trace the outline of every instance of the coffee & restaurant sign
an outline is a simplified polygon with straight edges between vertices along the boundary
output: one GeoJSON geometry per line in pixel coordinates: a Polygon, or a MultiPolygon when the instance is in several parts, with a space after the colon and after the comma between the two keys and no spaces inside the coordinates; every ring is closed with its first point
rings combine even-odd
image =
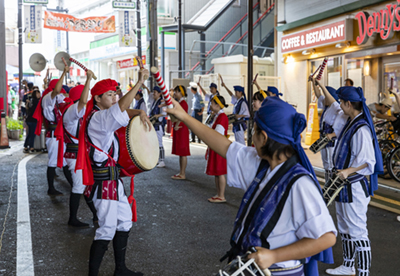
{"type": "Polygon", "coordinates": [[[283,53],[298,51],[317,47],[345,41],[353,40],[353,20],[346,19],[337,22],[292,34],[283,36],[281,40],[281,49],[283,53]]]}

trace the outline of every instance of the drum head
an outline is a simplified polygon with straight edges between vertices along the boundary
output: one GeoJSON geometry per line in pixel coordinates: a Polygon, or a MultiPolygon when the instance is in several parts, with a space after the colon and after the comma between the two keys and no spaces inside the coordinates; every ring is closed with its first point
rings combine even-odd
{"type": "Polygon", "coordinates": [[[157,164],[159,159],[159,145],[157,135],[155,130],[153,126],[149,132],[146,125],[146,129],[141,121],[139,115],[131,119],[126,129],[126,141],[129,153],[132,160],[140,169],[145,170],[150,170],[154,168],[157,164]]]}

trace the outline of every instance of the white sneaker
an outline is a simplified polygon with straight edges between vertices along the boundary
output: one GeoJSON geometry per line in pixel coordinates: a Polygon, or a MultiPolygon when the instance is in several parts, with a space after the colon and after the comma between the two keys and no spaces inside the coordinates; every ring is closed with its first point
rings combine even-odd
{"type": "Polygon", "coordinates": [[[397,216],[397,219],[400,223],[400,216],[397,216]]]}
{"type": "Polygon", "coordinates": [[[355,273],[355,268],[353,267],[346,267],[343,265],[340,266],[334,269],[327,269],[326,272],[329,275],[338,275],[353,276],[357,273],[355,273]]]}
{"type": "Polygon", "coordinates": [[[159,162],[157,166],[158,168],[162,168],[165,167],[165,163],[162,161],[160,162],[159,162]]]}

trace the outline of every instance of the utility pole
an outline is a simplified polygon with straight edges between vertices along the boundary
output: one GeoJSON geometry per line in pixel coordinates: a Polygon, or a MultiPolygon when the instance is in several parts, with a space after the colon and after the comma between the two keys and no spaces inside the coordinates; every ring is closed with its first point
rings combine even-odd
{"type": "Polygon", "coordinates": [[[22,88],[23,72],[23,58],[22,49],[23,45],[22,38],[23,35],[22,30],[22,0],[18,0],[18,54],[19,78],[19,89],[18,93],[19,101],[19,106],[21,105],[22,101],[21,94],[20,92],[22,88]]]}
{"type": "MultiPolygon", "coordinates": [[[[150,68],[154,66],[158,68],[158,38],[157,5],[157,0],[148,0],[148,28],[150,36],[148,36],[148,40],[150,44],[149,46],[148,55],[150,62],[149,67],[150,65],[150,68]]],[[[153,76],[150,80],[150,84],[151,88],[153,88],[155,84],[153,76]]]]}
{"type": "Polygon", "coordinates": [[[137,38],[137,54],[141,59],[142,55],[142,51],[141,36],[141,19],[140,4],[140,0],[136,0],[136,4],[137,18],[136,16],[137,26],[136,34],[137,38]]]}
{"type": "MultiPolygon", "coordinates": [[[[182,48],[182,0],[178,0],[178,46],[178,69],[179,71],[182,70],[182,50],[185,51],[182,48]]],[[[182,78],[183,74],[182,72],[179,72],[179,77],[182,78]]]]}
{"type": "Polygon", "coordinates": [[[5,11],[4,0],[0,0],[0,69],[1,67],[0,74],[0,97],[3,97],[4,101],[3,100],[4,106],[0,108],[0,109],[4,109],[4,113],[5,111],[6,113],[8,88],[6,82],[7,82],[6,71],[6,51],[5,30],[5,11]]]}
{"type": "MultiPolygon", "coordinates": [[[[247,86],[248,94],[249,110],[252,117],[253,115],[253,109],[252,104],[250,104],[251,100],[253,97],[253,87],[252,83],[253,77],[253,25],[253,9],[252,11],[253,4],[253,0],[248,0],[248,50],[247,55],[248,59],[247,60],[247,86]]],[[[248,140],[247,139],[248,146],[251,146],[252,142],[252,131],[254,123],[253,124],[253,118],[251,118],[252,120],[249,120],[249,125],[247,134],[248,140]]]]}

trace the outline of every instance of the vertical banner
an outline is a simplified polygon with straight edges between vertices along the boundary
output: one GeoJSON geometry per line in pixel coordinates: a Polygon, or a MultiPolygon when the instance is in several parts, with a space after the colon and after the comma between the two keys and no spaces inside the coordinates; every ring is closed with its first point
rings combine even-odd
{"type": "Polygon", "coordinates": [[[25,43],[42,43],[42,6],[40,5],[26,5],[28,6],[24,6],[25,28],[25,43]]]}
{"type": "Polygon", "coordinates": [[[122,47],[135,47],[136,45],[136,39],[134,31],[135,29],[135,12],[131,11],[125,11],[119,11],[119,46],[122,47]]]}

